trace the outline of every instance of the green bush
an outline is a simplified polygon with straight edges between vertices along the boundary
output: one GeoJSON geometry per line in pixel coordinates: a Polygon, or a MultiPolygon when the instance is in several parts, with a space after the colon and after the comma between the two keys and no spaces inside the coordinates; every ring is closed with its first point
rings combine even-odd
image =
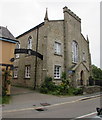
{"type": "Polygon", "coordinates": [[[55,91],[57,87],[54,82],[53,82],[51,77],[46,77],[44,82],[42,84],[40,88],[40,92],[43,93],[47,93],[55,91]]]}
{"type": "Polygon", "coordinates": [[[45,81],[43,82],[40,88],[40,92],[43,93],[47,94],[60,95],[78,95],[83,93],[83,89],[81,88],[74,88],[70,86],[70,82],[69,79],[66,79],[66,75],[64,72],[62,75],[62,83],[59,85],[55,85],[55,83],[53,82],[51,77],[46,77],[45,81]]]}
{"type": "Polygon", "coordinates": [[[62,75],[61,80],[62,78],[62,84],[60,85],[59,86],[60,89],[59,89],[62,95],[63,94],[68,94],[70,85],[70,81],[67,77],[65,72],[63,72],[62,75]]]}
{"type": "Polygon", "coordinates": [[[83,89],[81,88],[75,88],[73,92],[74,95],[82,95],[83,93],[83,89]]]}
{"type": "Polygon", "coordinates": [[[3,96],[2,99],[2,104],[9,104],[11,99],[11,96],[3,96]]]}
{"type": "Polygon", "coordinates": [[[6,93],[7,89],[6,88],[2,86],[2,96],[6,96],[6,93]]]}

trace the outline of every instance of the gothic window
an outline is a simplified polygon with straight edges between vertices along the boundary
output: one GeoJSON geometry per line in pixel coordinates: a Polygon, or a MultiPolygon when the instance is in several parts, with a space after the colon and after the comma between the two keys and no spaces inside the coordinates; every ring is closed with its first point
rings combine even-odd
{"type": "Polygon", "coordinates": [[[61,77],[61,66],[55,65],[54,68],[54,79],[60,79],[61,77]]]}
{"type": "Polygon", "coordinates": [[[25,67],[25,78],[30,78],[30,67],[31,69],[30,65],[26,66],[25,67]]]}
{"type": "Polygon", "coordinates": [[[14,69],[14,75],[13,73],[14,78],[18,78],[18,67],[17,67],[15,68],[14,69]]]}
{"type": "MultiPolygon", "coordinates": [[[[16,45],[16,49],[20,49],[20,43],[17,43],[16,45]]],[[[19,54],[16,54],[15,57],[18,58],[19,58],[19,54]]]]}
{"type": "Polygon", "coordinates": [[[61,55],[61,43],[55,42],[54,49],[55,54],[61,55]]]}
{"type": "Polygon", "coordinates": [[[72,62],[77,63],[78,61],[78,43],[75,41],[73,41],[72,44],[72,62]]]}
{"type": "Polygon", "coordinates": [[[30,35],[28,39],[28,44],[27,49],[32,49],[32,37],[30,35]]]}

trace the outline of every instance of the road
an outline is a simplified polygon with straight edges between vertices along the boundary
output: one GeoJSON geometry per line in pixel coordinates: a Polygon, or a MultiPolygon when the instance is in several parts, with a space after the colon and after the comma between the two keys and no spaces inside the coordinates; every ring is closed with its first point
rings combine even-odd
{"type": "Polygon", "coordinates": [[[72,100],[71,96],[69,99],[68,97],[64,99],[65,98],[60,98],[61,100],[57,102],[56,100],[56,103],[53,99],[53,102],[49,104],[42,105],[38,106],[36,104],[32,104],[32,106],[27,106],[27,105],[23,107],[23,105],[21,108],[16,106],[17,109],[10,109],[10,106],[9,108],[8,106],[9,109],[3,109],[3,112],[2,117],[5,118],[71,118],[75,119],[82,118],[80,119],[85,118],[90,118],[94,116],[96,116],[96,108],[99,107],[100,107],[100,98],[99,96],[97,97],[93,97],[89,99],[86,98],[88,97],[74,97],[72,100]]]}

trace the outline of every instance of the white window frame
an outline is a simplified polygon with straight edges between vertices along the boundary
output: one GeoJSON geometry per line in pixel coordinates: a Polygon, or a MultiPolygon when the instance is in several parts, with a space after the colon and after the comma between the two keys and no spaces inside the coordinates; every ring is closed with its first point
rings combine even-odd
{"type": "Polygon", "coordinates": [[[18,67],[15,67],[14,70],[13,76],[14,78],[18,78],[18,67]]]}
{"type": "Polygon", "coordinates": [[[55,42],[54,47],[54,53],[60,55],[61,55],[61,43],[57,42],[55,42]]]}
{"type": "Polygon", "coordinates": [[[59,65],[55,65],[54,68],[54,79],[61,79],[61,66],[59,65]]]}
{"type": "Polygon", "coordinates": [[[25,67],[25,78],[30,78],[30,71],[31,67],[32,66],[28,65],[26,66],[25,67]]]}
{"type": "Polygon", "coordinates": [[[78,61],[78,43],[75,41],[73,41],[72,44],[72,61],[73,63],[77,63],[78,61]]]}
{"type": "MultiPolygon", "coordinates": [[[[20,49],[20,43],[17,43],[16,45],[16,49],[20,49]]],[[[19,56],[21,55],[17,54],[16,53],[15,58],[19,58],[19,56]]]]}
{"type": "Polygon", "coordinates": [[[32,39],[31,35],[28,39],[28,42],[27,49],[32,49],[32,39]]]}

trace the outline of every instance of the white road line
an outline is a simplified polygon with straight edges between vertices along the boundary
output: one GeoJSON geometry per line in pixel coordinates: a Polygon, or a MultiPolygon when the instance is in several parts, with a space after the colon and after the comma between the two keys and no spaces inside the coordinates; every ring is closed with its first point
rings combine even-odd
{"type": "MultiPolygon", "coordinates": [[[[90,97],[86,97],[82,98],[81,98],[73,101],[60,103],[54,104],[48,106],[38,107],[33,107],[29,108],[19,109],[8,110],[2,111],[4,113],[17,112],[29,110],[32,110],[42,108],[46,108],[58,106],[62,105],[67,104],[78,102],[84,99],[84,98],[88,98],[90,97]]],[[[100,97],[98,96],[91,96],[90,100],[91,99],[95,99],[92,97],[100,97]]],[[[88,99],[88,100],[89,100],[90,99],[88,99]]]]}
{"type": "Polygon", "coordinates": [[[60,103],[47,106],[42,106],[44,107],[40,106],[42,107],[34,107],[21,109],[17,109],[4,111],[2,112],[4,113],[17,112],[18,111],[19,113],[19,111],[32,110],[36,109],[45,108],[57,106],[65,104],[72,103],[79,101],[80,100],[74,100],[76,101],[66,102],[60,103]]]}
{"type": "Polygon", "coordinates": [[[92,113],[91,113],[81,116],[74,118],[77,119],[83,118],[93,115],[94,115],[98,112],[94,112],[92,113]]]}

